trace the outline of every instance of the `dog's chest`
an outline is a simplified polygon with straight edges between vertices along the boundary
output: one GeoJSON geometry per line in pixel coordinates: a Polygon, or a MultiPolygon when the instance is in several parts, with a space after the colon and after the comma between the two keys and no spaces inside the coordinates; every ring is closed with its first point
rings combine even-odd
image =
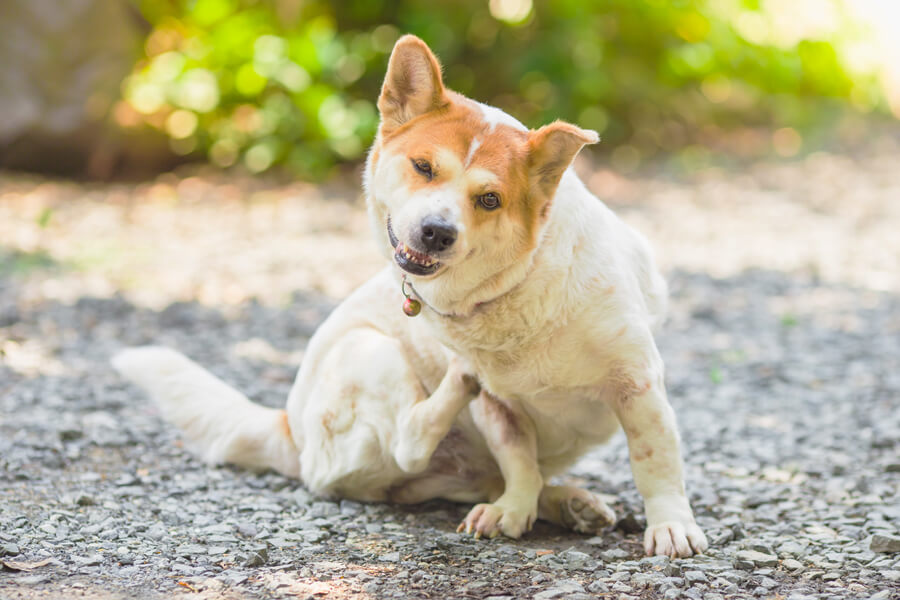
{"type": "Polygon", "coordinates": [[[481,323],[464,327],[453,324],[443,324],[441,331],[444,343],[454,351],[467,358],[475,369],[483,387],[498,397],[531,405],[539,410],[558,411],[559,403],[589,403],[599,400],[602,384],[602,365],[598,363],[596,354],[587,350],[584,340],[584,331],[579,328],[561,328],[551,323],[516,323],[504,326],[485,318],[481,323]]]}

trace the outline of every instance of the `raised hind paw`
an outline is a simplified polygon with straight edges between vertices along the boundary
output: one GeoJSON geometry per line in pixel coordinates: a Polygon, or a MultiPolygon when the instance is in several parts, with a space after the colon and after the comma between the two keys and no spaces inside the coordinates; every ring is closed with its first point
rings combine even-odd
{"type": "Polygon", "coordinates": [[[598,533],[615,522],[615,513],[603,500],[599,495],[577,487],[565,485],[561,486],[548,485],[544,487],[541,492],[539,502],[539,517],[543,519],[580,533],[593,534],[598,533]]]}
{"type": "Polygon", "coordinates": [[[564,526],[579,533],[592,534],[598,533],[607,527],[615,523],[615,513],[600,497],[585,490],[576,489],[578,493],[565,497],[560,503],[560,520],[564,526]]]}

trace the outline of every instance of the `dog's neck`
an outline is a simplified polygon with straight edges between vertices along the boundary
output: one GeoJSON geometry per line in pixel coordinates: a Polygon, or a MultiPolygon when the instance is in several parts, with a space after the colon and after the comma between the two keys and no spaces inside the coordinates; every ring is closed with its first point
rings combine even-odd
{"type": "MultiPolygon", "coordinates": [[[[409,284],[417,299],[421,301],[426,309],[435,316],[443,319],[464,320],[488,308],[518,288],[527,278],[534,264],[536,249],[528,255],[527,260],[520,261],[511,267],[492,275],[479,283],[458,300],[444,298],[440,303],[430,298],[430,294],[422,295],[416,288],[415,284],[409,284]]],[[[442,297],[440,290],[427,289],[434,292],[435,297],[442,297]]]]}

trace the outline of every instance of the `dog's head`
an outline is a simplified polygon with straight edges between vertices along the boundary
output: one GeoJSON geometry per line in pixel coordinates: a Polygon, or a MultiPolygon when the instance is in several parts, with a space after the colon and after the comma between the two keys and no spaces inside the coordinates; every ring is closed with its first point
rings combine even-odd
{"type": "Polygon", "coordinates": [[[560,121],[532,131],[502,111],[473,101],[443,87],[439,62],[422,40],[407,34],[394,47],[378,103],[381,119],[377,139],[370,153],[364,178],[374,230],[396,265],[410,276],[419,293],[428,288],[446,297],[448,303],[483,285],[502,287],[502,273],[527,261],[539,242],[560,179],[582,146],[599,140],[597,134],[560,121]]]}

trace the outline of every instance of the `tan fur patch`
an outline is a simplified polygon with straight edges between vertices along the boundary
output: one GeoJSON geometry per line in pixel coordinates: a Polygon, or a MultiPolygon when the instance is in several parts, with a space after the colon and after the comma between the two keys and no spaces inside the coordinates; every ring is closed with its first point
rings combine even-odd
{"type": "Polygon", "coordinates": [[[288,420],[288,416],[286,411],[282,410],[280,414],[279,424],[282,434],[289,439],[292,439],[292,434],[288,420]]]}
{"type": "Polygon", "coordinates": [[[323,430],[327,439],[333,438],[334,434],[333,426],[336,415],[331,411],[325,411],[321,418],[321,422],[323,430]]]}
{"type": "Polygon", "coordinates": [[[641,444],[640,447],[632,451],[631,455],[634,461],[643,461],[648,460],[653,457],[654,453],[654,448],[647,444],[641,444]]]}
{"type": "Polygon", "coordinates": [[[517,416],[502,400],[486,392],[478,399],[481,400],[485,415],[500,434],[500,440],[505,444],[512,444],[521,438],[523,432],[517,416]]]}

